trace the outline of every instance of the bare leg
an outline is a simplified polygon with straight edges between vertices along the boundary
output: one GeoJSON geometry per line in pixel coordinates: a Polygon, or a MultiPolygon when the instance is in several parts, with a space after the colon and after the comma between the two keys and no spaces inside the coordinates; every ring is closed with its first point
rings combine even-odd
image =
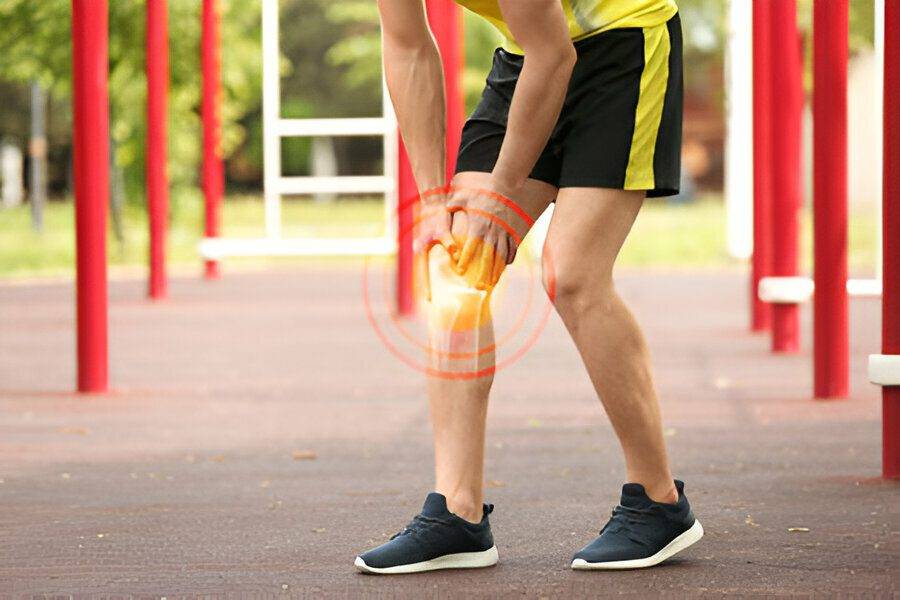
{"type": "MultiPolygon", "coordinates": [[[[428,390],[434,435],[435,461],[435,491],[446,496],[449,511],[471,522],[479,522],[482,516],[485,427],[488,397],[493,378],[493,372],[471,379],[453,379],[437,376],[428,376],[428,390]]],[[[432,333],[432,337],[449,336],[455,340],[453,353],[473,353],[478,356],[458,359],[432,352],[431,366],[441,371],[475,372],[490,369],[494,364],[493,352],[477,354],[483,349],[494,344],[493,329],[489,307],[480,305],[477,294],[460,297],[460,317],[434,314],[440,310],[439,284],[433,281],[430,322],[442,329],[432,333]],[[477,336],[448,330],[452,324],[462,325],[456,329],[477,328],[477,336]]],[[[548,184],[528,179],[522,198],[513,198],[532,218],[537,218],[555,197],[557,189],[548,184]]],[[[465,172],[454,176],[453,185],[462,187],[486,188],[489,175],[485,173],[465,172]]],[[[454,234],[465,231],[464,214],[457,213],[453,224],[454,234]]],[[[525,223],[509,223],[522,235],[529,229],[525,223]]],[[[435,253],[443,252],[438,248],[435,253]]]]}
{"type": "Polygon", "coordinates": [[[556,308],[578,348],[593,384],[604,406],[624,451],[628,481],[643,484],[650,498],[662,502],[676,502],[677,496],[668,462],[658,402],[653,385],[648,351],[641,330],[631,313],[615,291],[612,278],[613,264],[643,202],[644,193],[595,188],[565,188],[560,190],[545,246],[544,273],[545,287],[554,287],[556,308]]]}

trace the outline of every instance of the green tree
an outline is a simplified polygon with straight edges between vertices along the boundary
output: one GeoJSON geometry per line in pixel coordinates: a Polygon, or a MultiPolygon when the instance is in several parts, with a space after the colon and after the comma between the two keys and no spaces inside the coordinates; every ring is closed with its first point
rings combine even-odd
{"type": "MultiPolygon", "coordinates": [[[[125,172],[128,197],[135,200],[142,199],[146,93],[145,64],[145,0],[115,0],[109,3],[109,61],[110,133],[116,150],[115,161],[125,172]]],[[[40,81],[58,100],[71,95],[71,3],[67,0],[0,0],[0,79],[25,84],[33,80],[40,81]]],[[[170,0],[169,5],[170,83],[169,106],[169,176],[176,191],[196,185],[201,140],[199,113],[200,91],[199,47],[200,29],[200,1],[170,0]]],[[[239,118],[260,104],[259,0],[220,0],[221,18],[223,106],[223,149],[226,156],[241,143],[245,134],[239,118]]]]}

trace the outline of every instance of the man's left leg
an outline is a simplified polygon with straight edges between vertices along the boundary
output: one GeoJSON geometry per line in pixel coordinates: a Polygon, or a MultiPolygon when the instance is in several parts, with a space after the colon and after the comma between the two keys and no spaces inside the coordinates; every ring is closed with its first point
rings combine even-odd
{"type": "Polygon", "coordinates": [[[615,290],[612,277],[613,265],[643,202],[644,192],[596,188],[565,188],[560,190],[545,246],[544,265],[545,285],[553,295],[556,308],[572,337],[624,451],[628,483],[623,489],[622,503],[606,534],[576,555],[573,568],[633,568],[655,564],[697,540],[703,531],[691,513],[680,482],[674,482],[669,468],[658,402],[653,385],[648,351],[641,331],[635,319],[615,290]],[[633,545],[637,537],[643,543],[633,545]]]}

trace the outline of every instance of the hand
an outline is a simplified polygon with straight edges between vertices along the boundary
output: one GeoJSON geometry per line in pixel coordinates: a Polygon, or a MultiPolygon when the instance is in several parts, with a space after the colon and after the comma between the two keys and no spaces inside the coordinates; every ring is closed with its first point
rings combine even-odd
{"type": "Polygon", "coordinates": [[[458,256],[459,247],[451,233],[451,209],[449,205],[449,195],[446,187],[432,189],[422,193],[416,222],[413,229],[413,249],[415,254],[428,253],[432,247],[439,244],[443,246],[455,261],[458,256]]]}
{"type": "Polygon", "coordinates": [[[496,285],[506,265],[513,262],[521,236],[513,227],[521,221],[521,216],[514,203],[495,189],[452,188],[449,205],[463,212],[455,214],[452,224],[452,234],[461,248],[458,257],[453,261],[454,271],[466,278],[470,285],[480,290],[490,290],[496,285]]]}
{"type": "Polygon", "coordinates": [[[443,187],[432,189],[422,193],[417,216],[413,229],[413,246],[414,256],[419,262],[426,299],[430,301],[431,297],[429,265],[428,257],[432,248],[437,245],[441,245],[447,252],[454,262],[459,258],[460,247],[451,233],[451,226],[452,210],[449,204],[448,188],[443,187]]]}

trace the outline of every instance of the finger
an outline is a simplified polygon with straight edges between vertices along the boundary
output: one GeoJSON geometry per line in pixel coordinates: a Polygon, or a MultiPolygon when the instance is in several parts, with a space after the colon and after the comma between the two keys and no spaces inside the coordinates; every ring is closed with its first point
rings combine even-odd
{"type": "Polygon", "coordinates": [[[495,246],[497,242],[495,236],[489,235],[482,245],[481,252],[478,258],[476,276],[474,280],[476,289],[483,290],[488,290],[492,285],[492,276],[495,253],[495,246]]]}
{"type": "Polygon", "coordinates": [[[478,252],[483,242],[482,241],[479,236],[467,235],[466,239],[457,261],[455,269],[458,274],[464,274],[467,270],[472,261],[478,252]]]}
{"type": "Polygon", "coordinates": [[[491,284],[495,286],[498,282],[501,275],[504,270],[507,263],[508,245],[508,237],[505,235],[501,235],[497,244],[497,252],[495,253],[492,273],[491,278],[491,284]]]}
{"type": "Polygon", "coordinates": [[[451,258],[455,258],[459,251],[458,245],[451,233],[452,217],[450,212],[446,211],[441,217],[436,229],[436,236],[440,243],[447,251],[451,258]]]}
{"type": "Polygon", "coordinates": [[[466,200],[463,195],[458,193],[454,193],[447,199],[446,204],[447,208],[452,212],[455,212],[460,210],[464,210],[466,204],[466,200]]]}
{"type": "Polygon", "coordinates": [[[427,251],[416,255],[419,263],[419,272],[422,282],[422,287],[426,301],[431,302],[432,298],[431,291],[430,270],[429,259],[429,252],[427,251]]]}
{"type": "Polygon", "coordinates": [[[453,258],[456,262],[467,237],[468,222],[468,218],[465,212],[459,211],[451,214],[450,232],[456,243],[457,247],[457,256],[453,258]]]}
{"type": "Polygon", "coordinates": [[[460,251],[456,241],[449,232],[441,236],[441,244],[447,251],[452,261],[458,260],[460,251]]]}
{"type": "Polygon", "coordinates": [[[508,250],[508,255],[506,259],[506,265],[512,264],[515,259],[517,252],[518,244],[511,239],[509,239],[508,250]]]}

